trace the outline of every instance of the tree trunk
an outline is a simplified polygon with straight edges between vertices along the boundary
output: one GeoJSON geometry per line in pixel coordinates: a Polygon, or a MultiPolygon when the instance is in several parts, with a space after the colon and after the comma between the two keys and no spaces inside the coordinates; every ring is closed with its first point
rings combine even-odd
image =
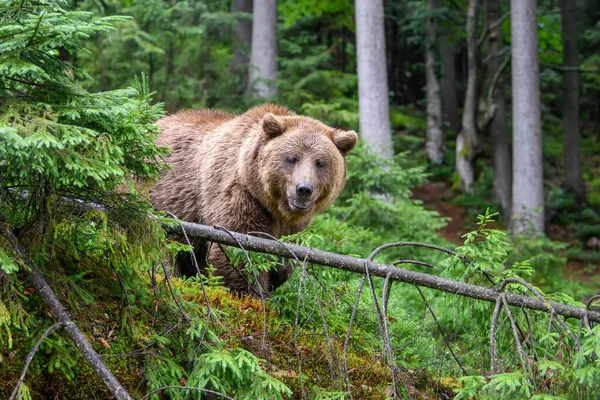
{"type": "Polygon", "coordinates": [[[513,119],[513,178],[511,234],[526,233],[544,233],[544,203],[541,124],[537,28],[536,1],[532,0],[511,0],[512,67],[513,119]]]}
{"type": "MultiPolygon", "coordinates": [[[[443,162],[444,154],[444,149],[442,125],[442,104],[440,94],[440,87],[436,73],[436,61],[435,48],[438,23],[432,18],[428,18],[426,22],[427,36],[425,54],[426,77],[427,119],[425,151],[428,161],[438,165],[443,162]]],[[[427,0],[427,10],[430,12],[440,8],[439,0],[427,0]]]]}
{"type": "Polygon", "coordinates": [[[442,34],[440,37],[440,54],[442,61],[442,107],[444,115],[444,119],[450,129],[454,134],[458,133],[460,129],[459,112],[459,107],[456,84],[455,53],[455,42],[451,40],[448,34],[442,34]]]}
{"type": "Polygon", "coordinates": [[[390,159],[393,155],[389,114],[388,87],[385,44],[383,6],[383,0],[355,0],[358,83],[360,123],[360,135],[376,154],[390,159]]]}
{"type": "MultiPolygon", "coordinates": [[[[491,87],[491,102],[489,106],[495,108],[495,113],[490,122],[489,129],[491,138],[493,167],[494,171],[493,193],[500,206],[506,220],[510,219],[511,193],[512,187],[511,164],[509,142],[509,137],[506,125],[506,104],[504,91],[501,84],[491,87]]],[[[502,32],[502,24],[496,22],[502,18],[501,0],[487,0],[487,26],[491,27],[487,40],[489,61],[487,71],[487,80],[492,86],[498,74],[500,74],[503,61],[501,53],[504,47],[502,32]]]]}
{"type": "Polygon", "coordinates": [[[579,80],[577,68],[579,64],[579,50],[578,45],[575,0],[561,0],[562,33],[563,37],[563,65],[568,68],[563,72],[563,120],[564,142],[564,156],[566,176],[566,188],[574,194],[579,202],[587,203],[585,188],[581,168],[580,143],[579,118],[579,80]]]}
{"type": "Polygon", "coordinates": [[[253,10],[252,37],[252,44],[250,60],[248,91],[256,96],[263,98],[271,98],[277,96],[277,89],[276,85],[277,73],[277,28],[276,24],[277,16],[277,0],[255,0],[253,10]]]}
{"type": "MultiPolygon", "coordinates": [[[[240,77],[240,93],[247,87],[248,74],[249,54],[251,45],[252,33],[252,20],[246,19],[238,19],[236,24],[233,54],[230,69],[232,72],[240,77]]],[[[253,4],[253,0],[234,0],[232,7],[233,12],[252,14],[253,4]]]]}
{"type": "Polygon", "coordinates": [[[474,179],[474,160],[477,153],[478,144],[477,135],[477,114],[478,98],[477,94],[478,80],[478,64],[477,21],[479,0],[470,0],[468,7],[466,28],[467,38],[468,64],[468,77],[462,121],[462,129],[457,138],[456,155],[456,168],[462,189],[467,192],[472,192],[474,179]]]}

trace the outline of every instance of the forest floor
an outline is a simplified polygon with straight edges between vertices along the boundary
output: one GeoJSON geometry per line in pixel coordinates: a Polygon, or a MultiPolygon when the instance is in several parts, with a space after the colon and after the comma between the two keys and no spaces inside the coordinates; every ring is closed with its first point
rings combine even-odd
{"type": "MultiPolygon", "coordinates": [[[[449,182],[439,181],[437,182],[428,182],[413,190],[413,198],[422,201],[425,207],[437,211],[439,215],[448,219],[447,225],[439,231],[442,236],[456,245],[463,245],[462,235],[475,228],[476,220],[474,216],[484,211],[472,207],[456,204],[453,200],[455,195],[449,182]]],[[[574,279],[589,283],[600,278],[600,257],[594,257],[594,250],[572,238],[572,231],[570,227],[551,223],[547,227],[547,234],[550,239],[566,243],[570,248],[581,247],[590,258],[581,259],[573,256],[566,252],[567,262],[564,272],[565,278],[574,279]]],[[[496,229],[508,229],[507,224],[500,220],[490,227],[496,229]]]]}

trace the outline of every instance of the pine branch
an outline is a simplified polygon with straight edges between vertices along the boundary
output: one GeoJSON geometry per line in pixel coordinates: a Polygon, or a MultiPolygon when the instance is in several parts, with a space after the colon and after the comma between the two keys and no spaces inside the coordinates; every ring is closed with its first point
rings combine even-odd
{"type": "Polygon", "coordinates": [[[42,274],[37,268],[13,233],[4,216],[0,215],[0,230],[7,238],[16,251],[18,255],[28,267],[29,271],[23,270],[24,275],[31,281],[36,291],[42,298],[45,303],[59,323],[61,323],[65,331],[88,362],[92,368],[100,377],[117,400],[131,400],[130,396],[123,386],[119,382],[105,364],[101,356],[97,353],[71,318],[68,313],[54,293],[42,274]]]}
{"type": "MultiPolygon", "coordinates": [[[[295,258],[304,259],[308,262],[363,274],[367,268],[370,275],[385,278],[389,275],[392,280],[430,288],[470,298],[496,303],[500,294],[500,290],[460,282],[415,271],[411,271],[371,261],[291,244],[282,247],[277,241],[260,238],[233,232],[225,232],[221,229],[204,225],[186,222],[182,222],[177,226],[165,226],[165,230],[170,233],[182,235],[184,229],[188,236],[227,245],[239,247],[241,244],[245,249],[280,256],[286,258],[295,258]]],[[[550,313],[554,312],[567,318],[586,319],[590,321],[600,322],[600,312],[578,307],[510,293],[506,293],[506,302],[510,305],[550,313]]]]}

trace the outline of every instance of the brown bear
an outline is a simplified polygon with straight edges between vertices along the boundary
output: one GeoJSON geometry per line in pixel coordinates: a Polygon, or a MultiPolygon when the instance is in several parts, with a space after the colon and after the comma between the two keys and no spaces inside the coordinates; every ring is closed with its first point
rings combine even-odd
{"type": "MultiPolygon", "coordinates": [[[[150,192],[151,200],[156,209],[169,211],[182,220],[216,226],[243,233],[258,231],[267,233],[277,238],[298,232],[310,225],[315,214],[325,211],[337,197],[345,184],[346,176],[345,157],[357,143],[357,133],[332,128],[312,118],[297,115],[287,108],[271,104],[254,107],[240,116],[213,110],[185,111],[163,118],[156,123],[164,130],[155,143],[172,148],[172,153],[167,159],[172,168],[150,192]]],[[[234,290],[255,295],[267,294],[283,283],[291,275],[291,269],[284,264],[275,271],[261,273],[258,278],[259,287],[243,271],[243,266],[232,265],[219,246],[193,242],[196,257],[202,268],[206,266],[205,260],[214,266],[216,273],[223,277],[225,285],[234,290]]],[[[177,267],[182,274],[189,275],[196,272],[188,254],[178,256],[177,267]]]]}

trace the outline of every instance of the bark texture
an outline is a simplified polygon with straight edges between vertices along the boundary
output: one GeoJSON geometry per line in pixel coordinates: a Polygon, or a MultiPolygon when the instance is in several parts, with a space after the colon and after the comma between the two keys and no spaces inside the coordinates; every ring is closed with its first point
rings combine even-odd
{"type": "MultiPolygon", "coordinates": [[[[427,121],[425,151],[428,160],[434,164],[438,165],[442,163],[444,156],[444,149],[442,123],[443,118],[442,113],[442,103],[440,93],[440,87],[436,72],[436,52],[435,45],[437,41],[437,35],[438,23],[432,18],[428,18],[426,23],[427,33],[425,56],[426,75],[427,121]]],[[[434,11],[440,7],[439,0],[427,0],[427,7],[428,11],[434,11]]]]}
{"type": "Polygon", "coordinates": [[[577,200],[583,203],[587,203],[585,185],[582,177],[580,147],[579,112],[579,78],[577,68],[579,64],[579,51],[577,34],[576,7],[574,0],[561,0],[562,31],[563,43],[563,63],[566,68],[563,74],[563,120],[564,142],[564,155],[566,178],[565,187],[576,196],[577,200]]]}
{"type": "Polygon", "coordinates": [[[456,85],[455,50],[455,42],[446,34],[440,35],[440,51],[442,70],[442,97],[443,105],[442,105],[445,121],[452,132],[457,134],[460,130],[459,104],[456,85]]]}
{"type": "MultiPolygon", "coordinates": [[[[233,51],[233,55],[230,68],[232,72],[240,77],[240,87],[242,92],[247,86],[248,76],[249,54],[251,46],[252,32],[252,20],[239,18],[237,21],[235,31],[235,45],[233,51]]],[[[252,14],[253,6],[253,0],[233,0],[232,9],[234,12],[252,14]]]]}
{"type": "Polygon", "coordinates": [[[511,0],[512,69],[513,119],[513,179],[511,234],[528,233],[544,233],[544,204],[542,150],[538,50],[536,4],[535,0],[511,0]]]}
{"type": "Polygon", "coordinates": [[[360,126],[360,135],[376,154],[388,158],[393,156],[389,110],[386,52],[384,28],[383,0],[355,0],[356,24],[356,36],[357,58],[359,102],[360,126]]]}
{"type": "MultiPolygon", "coordinates": [[[[504,91],[501,82],[491,89],[491,103],[495,109],[495,113],[489,125],[492,147],[492,157],[494,173],[493,191],[495,199],[499,204],[506,219],[510,217],[512,182],[509,136],[506,124],[506,104],[504,91]]],[[[501,0],[487,0],[487,26],[491,27],[487,40],[489,59],[487,71],[487,82],[493,82],[496,75],[500,73],[503,60],[502,51],[504,47],[502,31],[502,24],[496,22],[502,18],[501,0]]]]}
{"type": "Polygon", "coordinates": [[[254,0],[252,31],[252,43],[249,72],[249,92],[261,98],[271,98],[277,96],[276,78],[277,80],[277,28],[276,24],[277,16],[277,0],[254,0]]]}
{"type": "Polygon", "coordinates": [[[479,0],[470,0],[468,7],[466,28],[467,38],[468,64],[468,76],[464,107],[462,119],[462,129],[457,138],[456,153],[456,170],[460,181],[460,185],[463,190],[469,193],[473,191],[474,173],[474,161],[477,151],[478,144],[477,133],[477,115],[478,97],[477,93],[478,81],[478,52],[477,29],[478,4],[479,0]]]}

